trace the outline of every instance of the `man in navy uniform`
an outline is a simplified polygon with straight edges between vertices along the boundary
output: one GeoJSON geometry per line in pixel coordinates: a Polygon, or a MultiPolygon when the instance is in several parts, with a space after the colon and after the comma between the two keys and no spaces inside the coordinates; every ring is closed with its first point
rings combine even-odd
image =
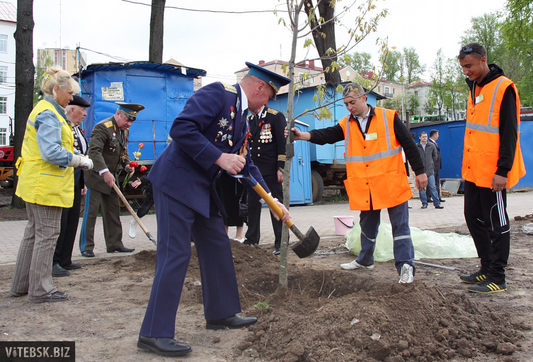
{"type": "MultiPolygon", "coordinates": [[[[258,167],[273,196],[283,202],[283,194],[282,189],[283,175],[282,171],[284,167],[286,156],[286,148],[284,132],[287,125],[285,117],[281,112],[265,106],[262,111],[257,114],[249,116],[249,120],[251,137],[249,138],[250,148],[253,163],[258,167]]],[[[261,203],[252,198],[248,202],[248,227],[244,244],[258,244],[260,239],[261,203]]],[[[280,255],[280,250],[282,229],[283,223],[271,214],[272,224],[274,232],[274,255],[280,255]]]]}
{"type": "MultiPolygon", "coordinates": [[[[257,114],[289,79],[247,62],[250,70],[240,83],[232,86],[216,82],[203,87],[191,96],[169,130],[172,141],[155,162],[148,177],[152,183],[156,209],[158,233],[156,269],[151,294],[137,344],[138,348],[164,355],[182,355],[192,352],[191,347],[175,340],[175,321],[181,293],[191,254],[191,238],[194,242],[202,277],[202,291],[207,329],[235,329],[251,326],[258,318],[240,316],[241,308],[231,249],[231,242],[226,233],[221,212],[223,208],[214,188],[215,178],[223,171],[236,176],[248,162],[250,174],[269,192],[258,169],[251,162],[249,152],[245,158],[240,155],[248,132],[246,117],[247,110],[257,114]]],[[[289,221],[290,215],[287,209],[278,200],[277,205],[284,211],[282,221],[289,221]]],[[[250,193],[250,197],[260,198],[256,193],[250,193]]],[[[246,182],[242,182],[247,189],[252,187],[246,182]]]]}
{"type": "Polygon", "coordinates": [[[116,102],[119,107],[114,115],[98,123],[91,132],[88,154],[96,166],[85,174],[86,185],[88,189],[85,199],[85,207],[80,235],[80,251],[84,257],[94,257],[94,229],[100,205],[102,205],[102,212],[104,228],[104,236],[108,253],[119,252],[132,252],[134,249],[124,247],[122,240],[122,226],[120,220],[120,205],[119,198],[113,188],[120,171],[124,168],[126,172],[134,171],[129,165],[129,160],[127,144],[128,130],[140,111],[144,109],[143,105],[130,103],[116,102]]]}

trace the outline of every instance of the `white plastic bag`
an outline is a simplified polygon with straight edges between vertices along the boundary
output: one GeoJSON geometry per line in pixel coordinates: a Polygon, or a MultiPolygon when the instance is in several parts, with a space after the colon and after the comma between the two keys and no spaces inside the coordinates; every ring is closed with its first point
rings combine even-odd
{"type": "MultiPolygon", "coordinates": [[[[415,251],[415,259],[433,259],[456,258],[473,258],[478,257],[476,249],[473,240],[471,236],[461,235],[454,233],[441,234],[433,231],[423,230],[414,227],[410,227],[411,235],[415,251]]],[[[376,246],[374,256],[375,261],[380,262],[386,261],[394,259],[392,229],[390,224],[381,222],[376,242],[376,246]]],[[[346,234],[347,241],[345,245],[354,255],[358,255],[361,250],[361,242],[360,238],[361,230],[358,223],[354,223],[352,230],[346,234]]]]}

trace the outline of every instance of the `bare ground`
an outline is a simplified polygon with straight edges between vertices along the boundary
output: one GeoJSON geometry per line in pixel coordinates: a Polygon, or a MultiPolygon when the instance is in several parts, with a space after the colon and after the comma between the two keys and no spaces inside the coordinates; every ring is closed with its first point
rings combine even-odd
{"type": "MultiPolygon", "coordinates": [[[[393,262],[377,263],[373,270],[343,271],[338,264],[354,259],[344,247],[342,237],[323,240],[314,258],[300,259],[293,253],[289,254],[289,285],[285,291],[278,288],[279,259],[271,254],[269,249],[233,243],[234,260],[240,289],[243,314],[259,316],[259,322],[247,330],[229,331],[209,331],[205,329],[198,264],[195,255],[191,260],[176,323],[177,339],[192,346],[194,352],[182,359],[188,361],[390,361],[531,361],[533,353],[532,317],[533,297],[531,237],[521,232],[521,226],[533,221],[532,215],[512,222],[512,248],[507,275],[508,292],[485,295],[465,293],[466,285],[459,282],[460,270],[472,272],[477,269],[477,259],[426,260],[430,263],[459,269],[452,270],[419,265],[414,284],[400,286],[393,262]]],[[[155,252],[142,252],[132,256],[85,261],[81,270],[71,271],[71,277],[54,279],[59,290],[69,293],[70,300],[63,303],[32,305],[24,298],[13,298],[8,294],[13,266],[0,266],[0,288],[4,291],[0,296],[0,340],[61,340],[76,341],[76,361],[163,361],[176,359],[139,351],[136,342],[150,291],[155,263],[155,252]]],[[[466,228],[452,228],[438,231],[467,233],[466,228]]]]}

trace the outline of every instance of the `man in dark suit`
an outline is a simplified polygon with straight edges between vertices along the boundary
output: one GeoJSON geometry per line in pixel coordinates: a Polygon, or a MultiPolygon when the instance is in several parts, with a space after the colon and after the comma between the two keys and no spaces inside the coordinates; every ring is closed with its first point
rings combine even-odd
{"type": "MultiPolygon", "coordinates": [[[[260,113],[249,116],[249,121],[251,137],[249,138],[250,150],[253,162],[259,169],[263,177],[273,196],[283,203],[283,194],[282,189],[283,175],[282,171],[284,167],[286,156],[286,148],[284,132],[287,125],[285,117],[281,112],[265,106],[260,113]]],[[[249,211],[248,218],[248,227],[244,244],[250,245],[259,243],[260,237],[261,203],[250,197],[248,204],[249,211]]],[[[282,228],[283,222],[277,219],[271,214],[272,223],[275,237],[273,255],[279,255],[280,251],[282,228]]]]}
{"type": "MultiPolygon", "coordinates": [[[[191,347],[174,340],[176,315],[191,253],[191,237],[194,241],[202,277],[202,291],[207,329],[233,329],[247,327],[255,323],[257,318],[237,315],[241,310],[238,288],[231,250],[231,242],[226,233],[221,212],[223,208],[214,186],[216,177],[223,171],[234,175],[248,171],[269,192],[268,188],[256,166],[252,163],[248,152],[242,152],[248,132],[246,120],[247,110],[257,114],[289,79],[247,62],[250,70],[240,83],[232,86],[216,82],[203,87],[191,96],[169,130],[172,141],[155,162],[148,177],[152,183],[156,209],[158,233],[156,269],[151,294],[137,344],[139,348],[164,355],[182,355],[192,352],[191,347]]],[[[288,221],[290,216],[283,204],[276,202],[284,213],[283,220],[288,221]]],[[[250,196],[259,199],[259,195],[251,192],[250,196]]],[[[244,187],[251,189],[250,185],[243,180],[244,187]]]]}
{"type": "Polygon", "coordinates": [[[98,123],[93,129],[91,133],[88,155],[93,161],[95,165],[94,169],[85,173],[86,183],[88,189],[85,200],[85,207],[80,238],[80,251],[84,257],[94,257],[94,228],[100,205],[102,205],[102,212],[107,253],[120,252],[131,252],[135,250],[123,246],[122,239],[122,226],[120,220],[120,205],[119,198],[113,188],[120,171],[124,168],[126,172],[134,171],[129,165],[129,160],[127,144],[128,129],[144,106],[130,103],[116,102],[120,106],[113,116],[98,123]]]}
{"type": "MultiPolygon", "coordinates": [[[[441,203],[446,201],[442,199],[440,189],[440,169],[442,169],[442,160],[440,148],[437,142],[439,135],[439,131],[435,129],[430,131],[429,138],[428,142],[430,142],[436,147],[437,151],[437,159],[434,164],[434,172],[435,184],[437,192],[437,195],[439,195],[439,200],[441,203]]],[[[429,203],[432,199],[429,187],[426,190],[426,191],[428,201],[429,203]]]]}
{"type": "MultiPolygon", "coordinates": [[[[73,263],[71,258],[76,235],[79,221],[81,202],[81,197],[86,194],[85,182],[83,172],[81,168],[74,168],[74,198],[73,207],[62,209],[60,234],[57,240],[53,260],[52,276],[57,277],[70,276],[70,270],[82,268],[80,263],[73,263]]],[[[65,113],[68,119],[72,124],[72,130],[74,142],[74,147],[81,155],[87,155],[88,147],[88,142],[79,126],[80,126],[87,114],[86,109],[90,104],[83,98],[77,95],[73,95],[73,99],[66,108],[65,113]]]]}

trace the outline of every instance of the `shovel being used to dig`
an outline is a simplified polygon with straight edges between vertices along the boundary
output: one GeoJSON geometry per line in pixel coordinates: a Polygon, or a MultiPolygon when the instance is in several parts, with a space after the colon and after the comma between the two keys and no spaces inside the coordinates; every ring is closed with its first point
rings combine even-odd
{"type": "Polygon", "coordinates": [[[137,223],[141,228],[151,242],[152,241],[157,247],[157,243],[155,239],[147,229],[142,222],[130,205],[118,187],[114,182],[113,184],[113,188],[126,207],[137,223]]]}
{"type": "MultiPolygon", "coordinates": [[[[320,237],[312,226],[304,236],[291,220],[284,222],[299,240],[296,244],[292,245],[291,248],[299,258],[304,258],[312,255],[316,250],[319,244],[320,237]]],[[[263,198],[268,205],[277,215],[281,219],[283,216],[283,212],[279,206],[275,202],[271,196],[267,194],[263,187],[249,174],[248,176],[239,174],[237,175],[231,175],[232,177],[244,179],[250,183],[255,191],[263,198]]]]}

